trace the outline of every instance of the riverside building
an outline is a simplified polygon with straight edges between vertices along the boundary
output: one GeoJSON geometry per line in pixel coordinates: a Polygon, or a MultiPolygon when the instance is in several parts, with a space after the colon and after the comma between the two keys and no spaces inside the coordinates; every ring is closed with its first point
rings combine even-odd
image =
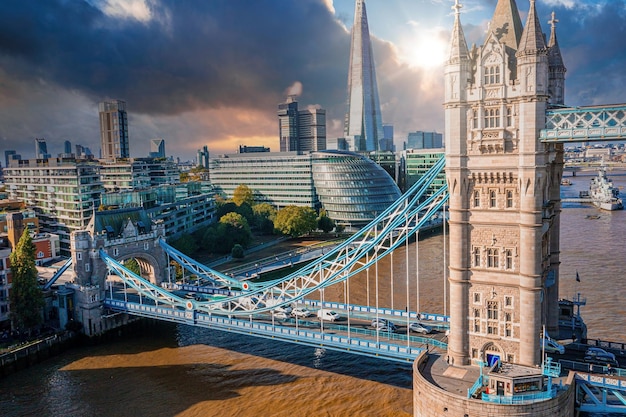
{"type": "Polygon", "coordinates": [[[253,191],[256,203],[266,202],[280,208],[290,205],[306,206],[315,209],[323,208],[327,210],[328,216],[339,223],[348,226],[361,226],[372,220],[400,196],[400,191],[389,175],[373,161],[366,157],[355,153],[338,151],[323,151],[306,153],[293,152],[221,155],[210,160],[210,177],[217,193],[231,199],[235,189],[241,184],[245,184],[253,191]]]}

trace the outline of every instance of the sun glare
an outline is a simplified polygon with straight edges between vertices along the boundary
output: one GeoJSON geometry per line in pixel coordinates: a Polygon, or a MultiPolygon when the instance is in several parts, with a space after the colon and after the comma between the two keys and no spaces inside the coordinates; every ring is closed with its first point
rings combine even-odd
{"type": "Polygon", "coordinates": [[[440,29],[422,30],[416,28],[411,37],[403,41],[400,45],[400,57],[404,62],[413,67],[426,68],[431,68],[439,66],[443,64],[446,58],[448,49],[448,42],[441,36],[442,32],[440,29]]]}

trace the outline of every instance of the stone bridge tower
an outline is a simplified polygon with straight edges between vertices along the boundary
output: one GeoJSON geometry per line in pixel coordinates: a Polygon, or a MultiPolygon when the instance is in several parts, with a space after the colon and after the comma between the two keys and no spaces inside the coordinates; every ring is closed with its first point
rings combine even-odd
{"type": "Polygon", "coordinates": [[[547,46],[535,9],[535,1],[531,0],[527,21],[523,27],[515,0],[498,0],[484,44],[468,48],[460,22],[458,1],[452,37],[450,57],[445,66],[445,108],[446,172],[450,195],[450,261],[449,272],[451,325],[447,358],[451,364],[462,365],[498,359],[529,366],[539,365],[541,357],[540,335],[544,324],[549,332],[558,331],[558,291],[560,184],[563,166],[563,145],[545,144],[539,141],[539,131],[545,128],[545,114],[550,102],[562,102],[564,71],[556,38],[547,46]],[[558,97],[551,97],[551,91],[558,91],[558,97]]]}
{"type": "Polygon", "coordinates": [[[153,224],[142,209],[122,209],[118,210],[95,212],[86,230],[71,233],[71,242],[72,263],[75,275],[75,282],[71,287],[75,292],[75,318],[83,324],[84,333],[91,336],[98,334],[116,326],[103,317],[103,301],[105,297],[108,268],[100,256],[100,249],[104,250],[108,255],[121,262],[131,258],[137,260],[143,277],[158,285],[166,278],[169,272],[166,254],[158,243],[160,238],[164,238],[164,227],[160,224],[153,224]]]}

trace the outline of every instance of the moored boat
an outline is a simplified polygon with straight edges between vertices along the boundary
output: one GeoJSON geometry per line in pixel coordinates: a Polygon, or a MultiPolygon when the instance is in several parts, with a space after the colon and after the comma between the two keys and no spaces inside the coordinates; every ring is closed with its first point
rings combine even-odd
{"type": "Polygon", "coordinates": [[[612,182],[606,175],[605,169],[600,169],[597,176],[591,179],[589,191],[589,198],[591,198],[594,205],[601,209],[610,211],[623,209],[623,205],[622,200],[619,196],[619,189],[613,186],[612,182]]]}

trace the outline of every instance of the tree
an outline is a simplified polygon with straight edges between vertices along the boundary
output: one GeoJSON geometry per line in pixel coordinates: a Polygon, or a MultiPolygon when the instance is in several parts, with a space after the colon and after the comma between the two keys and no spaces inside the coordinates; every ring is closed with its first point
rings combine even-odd
{"type": "Polygon", "coordinates": [[[248,186],[244,184],[240,184],[234,191],[233,198],[233,202],[238,206],[244,203],[248,203],[251,207],[254,202],[254,197],[253,192],[248,186]]]}
{"type": "Polygon", "coordinates": [[[287,206],[277,212],[276,217],[274,222],[275,228],[283,234],[295,237],[309,233],[317,227],[316,212],[309,207],[291,206],[287,206]]]}
{"type": "Polygon", "coordinates": [[[141,276],[141,269],[139,264],[135,258],[131,258],[124,261],[123,266],[127,269],[139,276],[141,276]]]}
{"type": "Polygon", "coordinates": [[[260,203],[252,207],[255,217],[255,223],[258,229],[261,234],[270,235],[274,232],[274,221],[277,211],[271,204],[267,203],[260,203]]]}
{"type": "Polygon", "coordinates": [[[331,231],[335,228],[335,223],[332,219],[327,216],[327,213],[325,209],[320,210],[320,215],[317,220],[317,228],[321,230],[325,233],[327,233],[331,231]]]}
{"type": "Polygon", "coordinates": [[[232,249],[231,252],[231,254],[232,258],[239,259],[243,258],[244,256],[244,251],[243,247],[239,244],[235,244],[232,249]]]}
{"type": "Polygon", "coordinates": [[[217,207],[215,214],[218,219],[225,215],[226,214],[232,212],[236,212],[238,207],[235,203],[231,202],[224,202],[223,204],[219,204],[217,207]]]}
{"type": "Polygon", "coordinates": [[[252,235],[248,222],[242,215],[232,212],[233,213],[228,213],[220,218],[219,223],[226,226],[224,237],[228,237],[231,243],[226,250],[230,250],[235,243],[239,243],[243,246],[247,246],[251,239],[252,235]]]}
{"type": "Polygon", "coordinates": [[[170,243],[173,247],[185,254],[190,256],[194,254],[197,250],[198,246],[192,236],[185,234],[170,243]]]}
{"type": "Polygon", "coordinates": [[[44,306],[43,294],[37,283],[38,273],[35,262],[35,248],[28,230],[29,229],[25,229],[19,241],[10,255],[10,265],[12,277],[12,286],[10,292],[10,313],[11,319],[15,328],[23,330],[29,330],[43,323],[42,309],[44,306]]]}

